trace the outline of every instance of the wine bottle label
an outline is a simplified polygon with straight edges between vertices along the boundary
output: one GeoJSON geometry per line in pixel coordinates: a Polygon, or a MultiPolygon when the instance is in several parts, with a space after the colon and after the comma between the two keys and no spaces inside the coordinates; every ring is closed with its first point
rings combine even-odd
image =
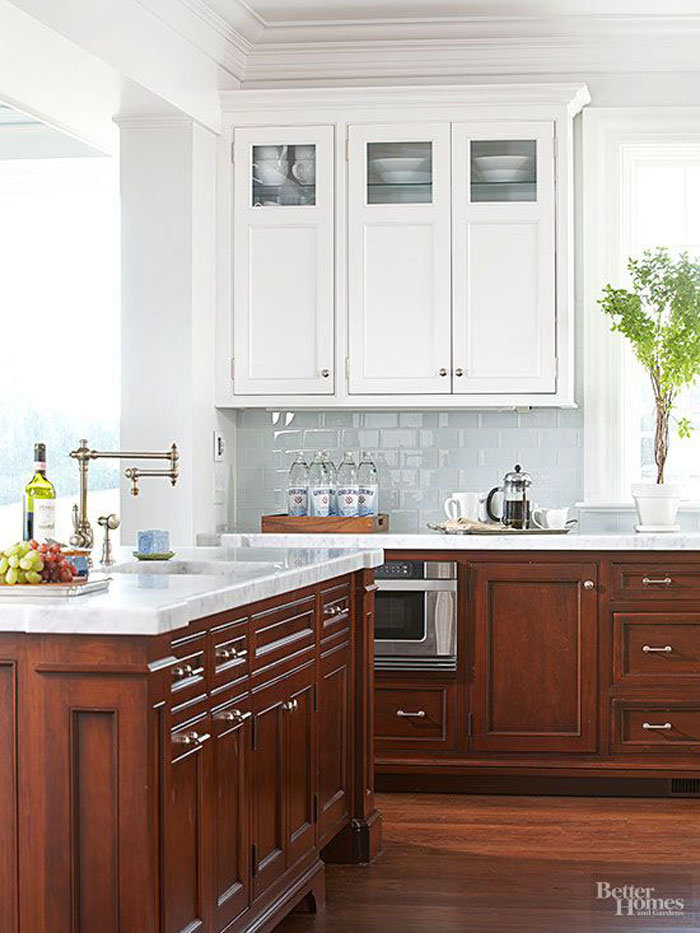
{"type": "Polygon", "coordinates": [[[338,511],[338,515],[344,517],[354,517],[358,515],[358,486],[338,486],[337,493],[338,511]]]}
{"type": "Polygon", "coordinates": [[[375,484],[366,484],[360,486],[359,490],[358,507],[358,514],[361,516],[372,516],[377,514],[378,500],[378,486],[375,484]]]}
{"type": "Polygon", "coordinates": [[[46,539],[55,537],[55,499],[34,499],[33,508],[33,535],[36,540],[41,541],[46,539]]]}
{"type": "Polygon", "coordinates": [[[293,516],[303,516],[307,515],[308,500],[307,487],[288,487],[288,515],[293,516]]]}
{"type": "Polygon", "coordinates": [[[33,464],[34,473],[39,472],[46,473],[46,461],[41,461],[35,460],[33,464]]]}
{"type": "Polygon", "coordinates": [[[330,488],[327,486],[313,486],[309,488],[309,509],[310,515],[318,517],[327,517],[330,513],[330,488]]]}

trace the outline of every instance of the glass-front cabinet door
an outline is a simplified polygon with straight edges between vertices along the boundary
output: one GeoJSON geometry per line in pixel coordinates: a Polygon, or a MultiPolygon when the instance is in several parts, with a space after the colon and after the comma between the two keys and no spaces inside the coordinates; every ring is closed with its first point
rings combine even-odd
{"type": "Polygon", "coordinates": [[[334,392],[334,294],[333,127],[313,127],[243,128],[234,131],[233,328],[233,382],[235,395],[328,395],[334,392]]]}
{"type": "Polygon", "coordinates": [[[393,395],[449,393],[451,365],[450,278],[450,169],[449,124],[418,123],[395,125],[351,125],[348,129],[348,198],[349,394],[389,394],[393,395]]]}
{"type": "Polygon", "coordinates": [[[524,123],[485,123],[453,124],[452,133],[453,185],[452,194],[453,250],[453,392],[461,394],[506,394],[551,393],[556,391],[555,207],[554,174],[554,124],[550,122],[524,123]]]}

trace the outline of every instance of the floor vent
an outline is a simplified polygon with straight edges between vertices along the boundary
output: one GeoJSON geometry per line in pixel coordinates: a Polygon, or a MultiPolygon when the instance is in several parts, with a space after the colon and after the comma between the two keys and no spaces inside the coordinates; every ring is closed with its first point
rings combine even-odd
{"type": "Polygon", "coordinates": [[[670,796],[689,797],[696,797],[700,796],[700,778],[675,778],[670,780],[670,796]]]}

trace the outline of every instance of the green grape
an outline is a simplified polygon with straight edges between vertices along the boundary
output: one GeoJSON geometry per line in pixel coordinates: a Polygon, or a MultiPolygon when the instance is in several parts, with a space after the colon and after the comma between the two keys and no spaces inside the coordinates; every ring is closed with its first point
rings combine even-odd
{"type": "Polygon", "coordinates": [[[33,570],[31,570],[26,573],[26,582],[33,585],[40,584],[42,579],[41,574],[33,570]]]}
{"type": "Polygon", "coordinates": [[[16,544],[12,546],[6,551],[7,557],[15,555],[19,553],[19,544],[16,544]]]}
{"type": "Polygon", "coordinates": [[[26,572],[22,569],[18,570],[18,577],[17,582],[20,584],[25,584],[26,582],[26,572]]]}
{"type": "Polygon", "coordinates": [[[8,560],[9,566],[12,570],[18,568],[20,559],[16,553],[14,553],[9,556],[8,560]]]}
{"type": "Polygon", "coordinates": [[[5,575],[5,583],[8,585],[14,585],[18,582],[19,570],[15,567],[10,567],[5,575]]]}
{"type": "Polygon", "coordinates": [[[22,541],[24,542],[19,543],[19,550],[18,552],[20,556],[26,555],[31,550],[32,550],[31,546],[28,542],[22,541]]]}
{"type": "Polygon", "coordinates": [[[5,574],[5,573],[9,567],[9,563],[7,557],[3,555],[0,558],[0,576],[5,574]]]}
{"type": "Polygon", "coordinates": [[[34,560],[28,555],[21,557],[19,564],[20,570],[27,571],[32,569],[34,565],[34,560]]]}

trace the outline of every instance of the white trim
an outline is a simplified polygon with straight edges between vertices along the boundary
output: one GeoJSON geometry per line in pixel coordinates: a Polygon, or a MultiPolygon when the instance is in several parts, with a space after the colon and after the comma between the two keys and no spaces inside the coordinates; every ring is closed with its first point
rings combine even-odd
{"type": "Polygon", "coordinates": [[[180,127],[193,126],[195,122],[192,118],[185,116],[163,114],[163,115],[154,114],[152,115],[114,116],[112,121],[122,129],[128,128],[157,129],[180,127]]]}
{"type": "Polygon", "coordinates": [[[596,304],[606,283],[619,284],[623,276],[621,248],[624,160],[627,148],[640,143],[664,143],[670,140],[700,143],[700,108],[602,108],[587,110],[583,115],[583,215],[585,269],[584,274],[584,498],[587,503],[624,501],[629,494],[625,477],[629,471],[629,455],[622,402],[625,389],[625,368],[629,355],[622,337],[610,333],[609,323],[596,304]]]}

